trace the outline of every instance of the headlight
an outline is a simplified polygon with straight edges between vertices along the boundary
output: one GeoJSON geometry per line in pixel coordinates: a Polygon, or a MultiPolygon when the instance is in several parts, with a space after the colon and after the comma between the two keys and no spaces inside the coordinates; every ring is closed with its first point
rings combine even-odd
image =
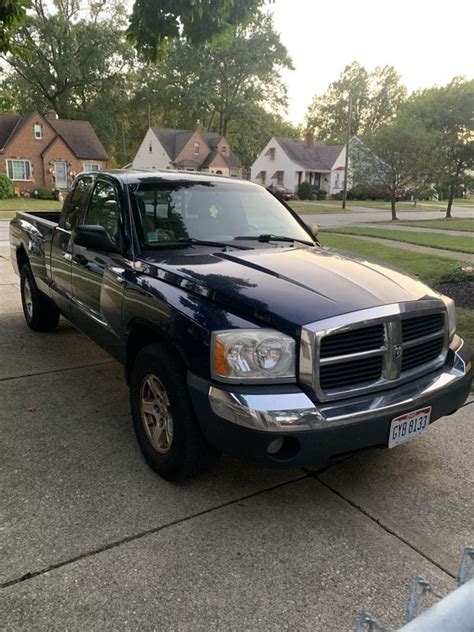
{"type": "Polygon", "coordinates": [[[290,337],[277,331],[269,329],[234,329],[213,333],[211,347],[211,367],[212,377],[217,380],[231,382],[284,382],[295,381],[295,341],[290,337]]]}
{"type": "Polygon", "coordinates": [[[443,301],[446,306],[447,310],[448,322],[449,340],[453,339],[456,329],[456,314],[455,305],[454,301],[450,298],[444,295],[440,295],[441,300],[443,301]]]}

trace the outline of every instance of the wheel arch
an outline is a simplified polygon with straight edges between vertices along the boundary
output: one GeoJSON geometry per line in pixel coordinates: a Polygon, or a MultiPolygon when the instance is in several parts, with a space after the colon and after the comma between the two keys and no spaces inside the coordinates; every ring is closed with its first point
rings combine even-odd
{"type": "Polygon", "coordinates": [[[29,263],[29,258],[24,245],[22,244],[17,248],[16,253],[16,260],[18,268],[18,272],[21,273],[21,269],[25,264],[29,263]]]}
{"type": "Polygon", "coordinates": [[[166,332],[155,324],[148,321],[136,320],[129,325],[126,335],[125,354],[125,361],[124,366],[127,383],[129,383],[132,369],[139,352],[144,348],[153,344],[163,344],[169,351],[178,356],[183,365],[187,367],[185,356],[181,348],[177,345],[175,340],[166,332]]]}

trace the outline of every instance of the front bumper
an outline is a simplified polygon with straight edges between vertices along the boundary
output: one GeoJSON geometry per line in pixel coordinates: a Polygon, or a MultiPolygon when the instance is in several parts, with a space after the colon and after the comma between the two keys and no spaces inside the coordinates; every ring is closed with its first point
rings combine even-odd
{"type": "Polygon", "coordinates": [[[396,388],[340,401],[320,403],[315,402],[297,386],[256,386],[239,388],[209,382],[189,373],[188,384],[197,416],[207,440],[216,447],[237,456],[276,464],[295,465],[307,465],[320,463],[339,455],[373,447],[386,447],[391,421],[395,417],[428,405],[432,407],[431,422],[453,412],[462,406],[468,396],[473,375],[472,349],[457,337],[449,352],[446,363],[442,369],[396,388]],[[275,454],[269,453],[269,446],[277,438],[283,439],[282,446],[275,454]]]}

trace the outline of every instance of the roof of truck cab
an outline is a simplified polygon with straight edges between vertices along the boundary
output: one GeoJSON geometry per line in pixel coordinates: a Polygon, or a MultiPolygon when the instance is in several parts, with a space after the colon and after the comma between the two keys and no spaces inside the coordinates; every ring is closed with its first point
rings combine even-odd
{"type": "Polygon", "coordinates": [[[128,184],[139,183],[144,184],[148,183],[171,182],[180,182],[184,181],[193,182],[230,182],[235,183],[237,182],[251,186],[260,186],[245,180],[240,180],[236,178],[199,172],[186,171],[182,170],[157,170],[135,169],[107,169],[96,172],[99,175],[109,175],[128,184]]]}

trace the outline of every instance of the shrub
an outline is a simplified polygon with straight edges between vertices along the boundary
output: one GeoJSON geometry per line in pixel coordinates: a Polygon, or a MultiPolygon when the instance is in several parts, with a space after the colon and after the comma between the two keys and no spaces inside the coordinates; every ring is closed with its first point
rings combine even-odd
{"type": "Polygon", "coordinates": [[[317,199],[320,200],[326,200],[327,198],[327,192],[323,190],[319,190],[317,193],[317,199]]]}
{"type": "Polygon", "coordinates": [[[14,188],[12,183],[10,179],[6,174],[0,173],[0,199],[6,199],[14,197],[14,188]]]}
{"type": "Polygon", "coordinates": [[[341,191],[339,192],[338,192],[332,196],[332,199],[339,200],[343,200],[343,192],[341,191]]]}
{"type": "Polygon", "coordinates": [[[32,193],[32,197],[34,197],[38,199],[49,200],[55,200],[56,196],[55,192],[51,189],[42,187],[37,187],[32,193]]]}
{"type": "Polygon", "coordinates": [[[308,182],[304,181],[298,187],[298,195],[299,199],[304,200],[311,200],[313,196],[312,197],[312,192],[310,184],[308,182]]]}

